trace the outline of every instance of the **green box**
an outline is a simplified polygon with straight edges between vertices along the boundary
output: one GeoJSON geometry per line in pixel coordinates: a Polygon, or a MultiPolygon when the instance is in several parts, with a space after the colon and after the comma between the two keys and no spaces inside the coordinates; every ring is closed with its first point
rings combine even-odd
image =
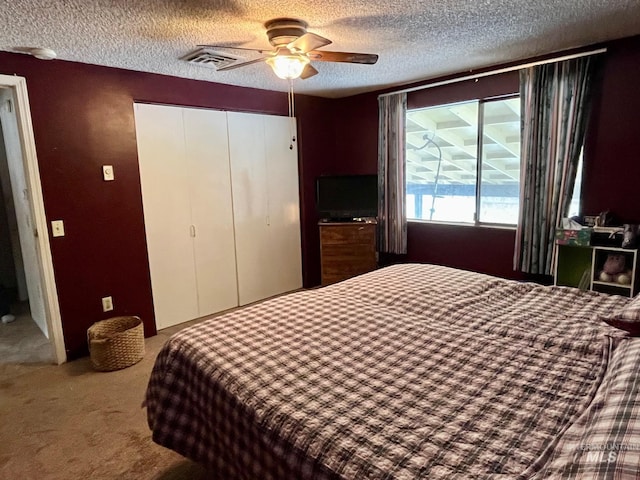
{"type": "Polygon", "coordinates": [[[573,230],[557,229],[555,235],[557,245],[582,246],[590,246],[591,242],[592,229],[587,228],[585,229],[577,230],[573,230]]]}
{"type": "Polygon", "coordinates": [[[588,247],[582,247],[571,245],[559,245],[558,247],[555,271],[555,285],[566,286],[588,289],[590,284],[591,267],[592,259],[592,248],[588,247]]]}

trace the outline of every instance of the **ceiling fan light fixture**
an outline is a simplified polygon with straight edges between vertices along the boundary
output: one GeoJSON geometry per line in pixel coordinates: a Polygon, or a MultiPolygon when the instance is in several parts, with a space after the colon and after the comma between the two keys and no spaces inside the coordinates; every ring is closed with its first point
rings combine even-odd
{"type": "Polygon", "coordinates": [[[299,77],[310,60],[306,55],[302,54],[279,53],[279,54],[267,59],[266,61],[280,79],[295,79],[299,77]]]}
{"type": "Polygon", "coordinates": [[[327,52],[320,52],[316,50],[332,43],[331,40],[307,31],[307,23],[302,20],[294,18],[275,18],[265,23],[268,39],[274,49],[268,50],[261,48],[234,47],[226,45],[197,45],[202,49],[237,49],[257,52],[260,56],[253,54],[255,58],[244,60],[240,59],[226,65],[216,66],[217,71],[226,71],[266,61],[278,77],[290,81],[297,78],[304,80],[312,77],[319,73],[310,62],[314,61],[325,62],[336,62],[374,65],[378,59],[378,55],[374,54],[339,52],[335,51],[327,52]]]}

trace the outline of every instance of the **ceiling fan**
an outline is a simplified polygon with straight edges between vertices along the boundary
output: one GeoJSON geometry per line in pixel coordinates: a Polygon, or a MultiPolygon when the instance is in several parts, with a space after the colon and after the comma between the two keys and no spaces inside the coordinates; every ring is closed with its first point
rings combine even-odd
{"type": "Polygon", "coordinates": [[[221,49],[246,50],[260,53],[262,57],[236,63],[218,68],[219,71],[235,69],[264,61],[269,64],[277,76],[284,79],[294,79],[299,77],[305,79],[315,75],[319,72],[311,65],[311,61],[338,62],[365,64],[376,64],[379,55],[373,54],[322,51],[316,50],[332,43],[329,39],[306,31],[308,24],[302,20],[294,18],[277,18],[268,21],[264,24],[269,41],[274,48],[271,50],[224,46],[220,45],[198,45],[198,47],[221,49]]]}

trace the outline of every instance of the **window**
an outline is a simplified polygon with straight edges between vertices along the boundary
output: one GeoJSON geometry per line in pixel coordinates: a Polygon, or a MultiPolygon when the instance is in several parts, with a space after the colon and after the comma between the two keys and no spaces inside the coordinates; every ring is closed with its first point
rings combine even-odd
{"type": "Polygon", "coordinates": [[[518,96],[507,98],[477,101],[407,111],[406,154],[407,219],[413,219],[466,223],[517,224],[519,208],[520,148],[520,101],[518,96]]]}
{"type": "Polygon", "coordinates": [[[581,211],[581,207],[580,203],[582,186],[583,160],[583,149],[580,153],[580,158],[577,166],[577,170],[576,177],[574,185],[574,189],[567,216],[570,218],[575,216],[579,216],[581,211]]]}

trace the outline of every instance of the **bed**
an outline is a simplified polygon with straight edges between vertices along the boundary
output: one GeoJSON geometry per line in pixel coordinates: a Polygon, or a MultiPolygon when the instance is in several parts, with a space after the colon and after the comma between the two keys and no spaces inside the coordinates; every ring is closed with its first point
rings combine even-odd
{"type": "Polygon", "coordinates": [[[292,293],[210,319],[173,335],[157,356],[146,393],[147,417],[154,441],[208,467],[220,479],[452,479],[637,478],[640,467],[640,340],[600,320],[637,302],[621,297],[513,281],[435,265],[405,264],[388,267],[324,288],[292,293]]]}

